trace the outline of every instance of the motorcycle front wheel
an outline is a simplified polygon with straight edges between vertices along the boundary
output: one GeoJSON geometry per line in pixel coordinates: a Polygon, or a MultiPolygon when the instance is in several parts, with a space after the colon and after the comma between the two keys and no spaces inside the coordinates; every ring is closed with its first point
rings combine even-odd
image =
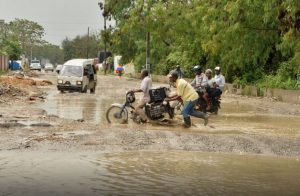
{"type": "Polygon", "coordinates": [[[126,108],[125,107],[122,111],[122,107],[118,106],[112,106],[107,110],[106,114],[106,118],[108,123],[123,124],[127,123],[128,121],[128,112],[126,108]]]}

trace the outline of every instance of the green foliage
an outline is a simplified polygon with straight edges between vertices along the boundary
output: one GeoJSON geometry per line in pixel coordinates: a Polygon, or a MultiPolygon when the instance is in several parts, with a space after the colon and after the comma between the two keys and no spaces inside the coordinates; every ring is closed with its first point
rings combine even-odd
{"type": "Polygon", "coordinates": [[[0,27],[0,55],[8,55],[10,59],[16,60],[19,59],[19,58],[22,53],[21,45],[20,45],[19,41],[16,36],[12,35],[8,33],[8,26],[9,25],[5,24],[4,25],[0,27]]]}
{"type": "Polygon", "coordinates": [[[37,46],[33,48],[33,52],[36,58],[41,59],[46,59],[50,60],[51,63],[58,64],[63,64],[64,62],[64,52],[59,46],[47,43],[44,44],[40,46],[37,46]]]}
{"type": "Polygon", "coordinates": [[[98,44],[99,40],[98,36],[94,35],[90,35],[89,38],[86,34],[85,36],[78,36],[75,38],[71,40],[67,37],[62,43],[62,47],[64,54],[64,61],[66,61],[75,58],[93,58],[97,57],[97,54],[99,50],[98,48],[99,48],[98,44]]]}
{"type": "Polygon", "coordinates": [[[299,79],[300,73],[299,71],[298,74],[294,74],[294,71],[295,65],[285,62],[281,64],[280,67],[275,75],[268,75],[263,78],[259,83],[258,87],[274,88],[293,89],[300,89],[300,83],[299,79]]]}
{"type": "Polygon", "coordinates": [[[31,55],[31,52],[34,46],[38,45],[42,45],[44,42],[42,38],[44,35],[44,28],[36,22],[30,21],[26,19],[15,19],[15,20],[9,23],[8,26],[8,33],[12,36],[17,38],[18,42],[20,42],[21,48],[24,53],[27,57],[31,55]]]}
{"type": "Polygon", "coordinates": [[[133,61],[138,69],[142,68],[145,63],[145,53],[146,33],[151,32],[151,61],[154,73],[166,74],[178,64],[185,70],[186,76],[193,76],[191,69],[194,64],[200,64],[205,69],[220,65],[229,83],[235,81],[242,84],[254,84],[265,81],[273,81],[269,77],[273,76],[278,82],[274,82],[276,87],[294,88],[295,77],[300,74],[300,0],[270,0],[266,1],[258,0],[249,0],[245,1],[235,0],[224,1],[220,0],[184,0],[176,1],[152,0],[148,1],[140,0],[126,0],[122,1],[106,0],[105,9],[109,17],[113,17],[117,22],[117,27],[109,31],[110,35],[106,35],[114,53],[124,56],[124,60],[133,61]]]}

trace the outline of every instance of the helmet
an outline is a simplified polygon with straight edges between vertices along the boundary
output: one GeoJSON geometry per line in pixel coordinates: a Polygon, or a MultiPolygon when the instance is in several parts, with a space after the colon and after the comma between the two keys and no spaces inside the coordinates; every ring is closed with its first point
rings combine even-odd
{"type": "Polygon", "coordinates": [[[135,94],[132,92],[130,92],[126,94],[126,100],[128,103],[132,103],[135,102],[135,94]]]}
{"type": "Polygon", "coordinates": [[[197,72],[201,71],[201,66],[199,65],[195,65],[193,68],[194,71],[197,72]]]}
{"type": "Polygon", "coordinates": [[[217,71],[221,71],[221,69],[218,65],[217,67],[215,67],[216,72],[217,71]]]}

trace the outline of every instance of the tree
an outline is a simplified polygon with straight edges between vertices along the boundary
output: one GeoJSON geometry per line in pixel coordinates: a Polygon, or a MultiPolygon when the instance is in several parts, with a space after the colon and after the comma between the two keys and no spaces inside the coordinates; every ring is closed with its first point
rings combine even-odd
{"type": "Polygon", "coordinates": [[[44,42],[42,38],[43,38],[44,34],[44,28],[36,22],[30,21],[26,19],[15,19],[14,21],[10,22],[8,26],[9,30],[9,34],[10,34],[17,37],[20,42],[21,46],[22,49],[25,55],[26,56],[32,58],[32,51],[35,46],[42,45],[44,42]]]}
{"type": "Polygon", "coordinates": [[[98,36],[94,34],[95,35],[91,35],[88,37],[87,35],[83,36],[78,36],[71,40],[68,38],[64,39],[62,43],[62,48],[64,52],[64,59],[65,61],[73,58],[87,58],[87,54],[89,58],[93,58],[97,57],[98,51],[99,51],[98,46],[99,40],[98,36]]]}
{"type": "Polygon", "coordinates": [[[19,41],[16,36],[14,36],[8,33],[8,26],[9,25],[5,24],[0,28],[1,31],[0,36],[0,54],[4,55],[8,55],[10,59],[16,60],[19,59],[19,58],[22,53],[21,45],[20,45],[19,41]]]}
{"type": "Polygon", "coordinates": [[[64,62],[64,53],[63,51],[59,46],[48,43],[46,43],[40,46],[36,46],[33,50],[33,52],[38,59],[46,59],[50,60],[51,63],[58,64],[63,64],[64,62]]]}
{"type": "Polygon", "coordinates": [[[238,82],[242,84],[254,84],[259,82],[267,86],[265,82],[272,76],[276,76],[277,84],[284,83],[285,88],[296,88],[296,81],[300,74],[300,0],[270,0],[266,1],[256,0],[241,1],[237,0],[168,0],[126,0],[122,1],[106,0],[104,6],[106,15],[114,18],[117,22],[117,27],[104,34],[109,38],[113,52],[122,55],[128,61],[133,61],[139,70],[145,62],[146,31],[151,33],[151,60],[154,66],[154,73],[165,74],[177,64],[181,65],[189,76],[192,76],[191,68],[195,64],[200,64],[205,69],[221,65],[229,82],[238,82]],[[287,84],[284,80],[292,81],[287,84]]]}

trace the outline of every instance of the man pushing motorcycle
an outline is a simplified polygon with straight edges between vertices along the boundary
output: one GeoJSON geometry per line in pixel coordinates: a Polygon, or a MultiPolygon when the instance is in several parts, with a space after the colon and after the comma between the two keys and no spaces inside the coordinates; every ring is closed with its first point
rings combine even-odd
{"type": "Polygon", "coordinates": [[[192,86],[188,82],[183,79],[179,79],[176,71],[171,71],[169,75],[168,76],[171,83],[174,83],[176,88],[177,94],[171,97],[166,98],[165,100],[167,101],[171,101],[178,100],[182,102],[183,106],[182,113],[184,121],[184,126],[188,128],[189,127],[191,127],[191,120],[190,116],[192,116],[204,119],[204,125],[206,126],[208,123],[208,115],[204,113],[199,111],[195,111],[195,104],[197,103],[199,96],[198,94],[192,86]]]}
{"type": "Polygon", "coordinates": [[[139,101],[136,107],[135,112],[141,117],[141,121],[143,122],[147,122],[147,117],[143,109],[145,106],[150,100],[150,96],[149,91],[152,87],[152,81],[149,75],[149,71],[145,69],[141,71],[141,78],[142,80],[141,85],[139,89],[134,89],[129,91],[134,93],[141,92],[143,93],[143,95],[139,101]]]}

